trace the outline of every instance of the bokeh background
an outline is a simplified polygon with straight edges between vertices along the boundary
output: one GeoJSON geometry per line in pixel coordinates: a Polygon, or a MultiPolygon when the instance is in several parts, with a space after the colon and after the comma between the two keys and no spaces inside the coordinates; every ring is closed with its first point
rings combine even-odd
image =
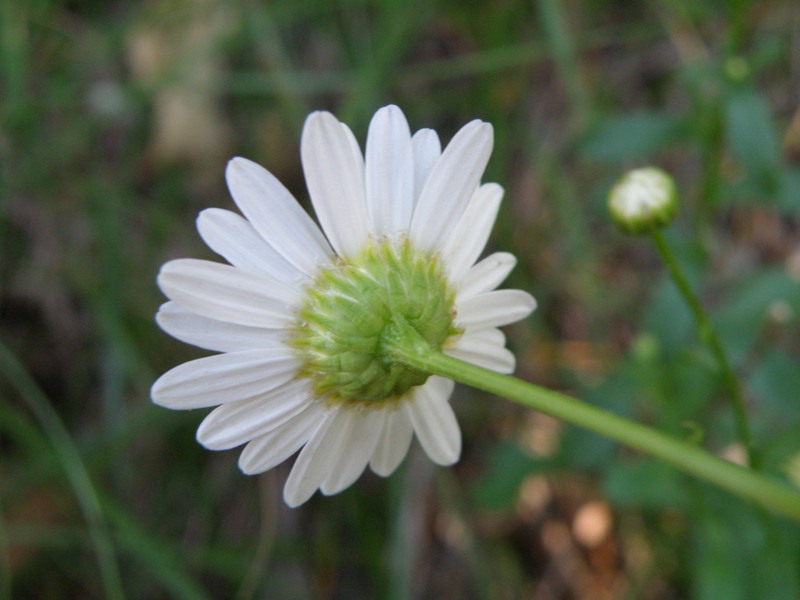
{"type": "Polygon", "coordinates": [[[0,598],[477,599],[796,599],[800,593],[800,530],[632,451],[491,396],[459,387],[452,399],[465,435],[463,458],[453,469],[434,468],[416,446],[397,474],[386,480],[367,473],[348,491],[290,511],[279,497],[290,463],[260,477],[244,477],[236,467],[237,452],[208,453],[193,438],[204,411],[176,413],[151,405],[148,386],[167,368],[203,355],[158,331],[152,317],[163,299],[154,282],[160,264],[173,257],[212,257],[193,229],[196,213],[209,206],[233,207],[222,178],[227,158],[241,154],[267,166],[307,205],[298,148],[302,120],[313,109],[329,109],[353,127],[362,144],[371,113],[388,102],[402,106],[413,128],[434,127],[446,139],[473,117],[493,122],[497,141],[486,179],[502,183],[507,193],[490,247],[515,253],[521,262],[506,285],[531,290],[541,307],[529,320],[507,329],[521,376],[694,441],[734,461],[743,456],[713,362],[648,239],[625,237],[605,215],[605,194],[624,170],[652,162],[674,174],[681,189],[681,213],[667,235],[710,312],[745,386],[753,426],[766,471],[798,485],[800,466],[800,6],[796,1],[452,0],[231,0],[1,0],[0,16],[0,598]]]}

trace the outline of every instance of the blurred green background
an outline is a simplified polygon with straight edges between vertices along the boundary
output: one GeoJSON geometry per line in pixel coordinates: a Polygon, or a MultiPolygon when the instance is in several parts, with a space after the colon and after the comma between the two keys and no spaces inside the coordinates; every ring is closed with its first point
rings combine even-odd
{"type": "Polygon", "coordinates": [[[260,477],[244,477],[236,467],[237,452],[207,453],[193,438],[205,411],[174,413],[151,405],[148,388],[160,372],[203,354],[168,337],[152,321],[162,297],[153,282],[160,264],[173,257],[212,257],[193,229],[197,211],[212,206],[232,207],[222,176],[227,158],[240,154],[264,164],[306,203],[298,146],[303,119],[312,109],[332,109],[363,141],[370,115],[384,103],[400,104],[414,129],[433,127],[446,139],[473,117],[493,122],[497,141],[486,179],[502,183],[507,194],[490,247],[515,253],[521,261],[507,285],[532,291],[541,307],[530,319],[507,330],[521,376],[702,444],[734,461],[742,455],[713,361],[648,240],[622,236],[605,214],[604,196],[626,169],[653,162],[674,174],[682,191],[681,215],[667,233],[709,310],[746,388],[757,444],[768,472],[800,485],[800,7],[796,1],[448,0],[104,1],[0,0],[0,599],[123,598],[418,599],[795,599],[800,597],[800,529],[607,441],[470,389],[457,388],[453,400],[466,438],[462,461],[451,469],[435,468],[415,449],[389,480],[366,474],[349,491],[290,510],[279,499],[290,463],[260,477]]]}

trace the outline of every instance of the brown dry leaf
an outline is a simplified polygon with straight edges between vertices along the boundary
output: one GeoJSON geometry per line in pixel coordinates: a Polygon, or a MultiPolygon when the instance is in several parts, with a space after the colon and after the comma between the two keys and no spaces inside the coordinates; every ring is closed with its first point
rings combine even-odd
{"type": "Polygon", "coordinates": [[[798,107],[788,127],[784,137],[784,147],[787,157],[794,162],[800,162],[800,107],[798,107]]]}
{"type": "Polygon", "coordinates": [[[230,126],[222,110],[218,90],[224,71],[222,56],[216,49],[222,37],[230,33],[234,23],[227,6],[218,0],[172,0],[159,4],[129,36],[127,57],[134,78],[152,90],[152,132],[147,154],[154,167],[175,164],[186,164],[199,176],[217,176],[219,169],[215,168],[227,158],[230,152],[231,136],[230,126]]]}

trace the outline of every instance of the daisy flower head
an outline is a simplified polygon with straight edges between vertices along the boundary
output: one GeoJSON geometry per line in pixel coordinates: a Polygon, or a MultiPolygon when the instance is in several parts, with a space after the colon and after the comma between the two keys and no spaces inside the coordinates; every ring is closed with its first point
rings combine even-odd
{"type": "Polygon", "coordinates": [[[300,450],[284,489],[284,500],[292,507],[306,502],[318,488],[324,495],[336,494],[352,484],[368,466],[378,475],[389,476],[406,456],[414,434],[431,460],[443,466],[458,461],[462,435],[449,401],[454,382],[402,365],[383,352],[384,336],[396,321],[412,327],[428,345],[449,355],[500,372],[512,372],[515,362],[499,327],[523,319],[536,307],[532,296],[520,290],[495,290],[517,262],[511,254],[498,252],[476,262],[486,245],[504,191],[498,184],[480,182],[493,145],[492,126],[477,120],[465,125],[442,151],[437,133],[425,128],[412,135],[401,109],[391,105],[378,110],[370,122],[364,154],[350,129],[328,112],[314,112],[305,121],[301,144],[302,166],[319,227],[273,174],[247,159],[234,157],[228,164],[225,180],[242,215],[215,207],[201,212],[196,225],[204,242],[230,264],[190,259],[171,260],[159,271],[158,284],[169,299],[158,312],[157,323],[174,338],[219,353],[183,364],[162,375],[152,387],[153,402],[171,409],[215,407],[196,431],[199,443],[216,451],[244,445],[238,466],[250,475],[273,468],[300,450]]]}

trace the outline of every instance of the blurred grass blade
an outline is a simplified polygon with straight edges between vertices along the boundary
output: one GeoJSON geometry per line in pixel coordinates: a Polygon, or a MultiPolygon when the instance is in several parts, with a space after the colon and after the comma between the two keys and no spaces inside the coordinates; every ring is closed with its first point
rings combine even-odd
{"type": "Polygon", "coordinates": [[[258,75],[256,81],[269,78],[274,81],[274,89],[273,93],[277,98],[284,112],[288,115],[293,128],[298,131],[306,116],[310,111],[308,104],[301,91],[296,70],[281,38],[281,33],[274,20],[267,5],[259,3],[248,3],[248,10],[249,14],[246,25],[260,57],[269,71],[258,75]]]}
{"type": "Polygon", "coordinates": [[[26,3],[12,0],[0,0],[0,63],[2,71],[2,81],[3,97],[0,106],[4,106],[5,118],[12,123],[28,109],[26,100],[28,84],[28,16],[26,12],[26,3]]]}
{"type": "Polygon", "coordinates": [[[376,16],[376,22],[369,36],[365,30],[360,36],[352,35],[354,39],[361,37],[362,46],[361,51],[366,53],[370,58],[359,65],[356,71],[351,93],[338,111],[343,122],[364,122],[375,106],[379,106],[388,90],[395,90],[394,77],[401,67],[403,59],[414,45],[420,34],[421,29],[429,17],[432,3],[411,3],[400,0],[389,0],[381,3],[376,16]]]}
{"type": "Polygon", "coordinates": [[[415,573],[419,563],[420,539],[423,534],[424,513],[424,495],[430,489],[433,471],[431,464],[425,461],[419,452],[413,452],[407,465],[402,467],[402,475],[397,475],[390,479],[391,512],[394,516],[389,539],[389,583],[387,595],[389,600],[412,600],[414,596],[414,587],[415,573]]]}
{"type": "Polygon", "coordinates": [[[275,472],[268,472],[261,475],[258,480],[260,522],[257,543],[253,558],[241,583],[236,596],[237,600],[250,600],[256,598],[256,594],[259,584],[263,578],[276,537],[277,506],[275,488],[275,472]]]}
{"type": "Polygon", "coordinates": [[[124,596],[114,549],[100,506],[96,491],[78,450],[61,420],[46,396],[17,359],[4,343],[0,342],[0,372],[8,381],[35,416],[63,467],[85,517],[96,555],[106,599],[122,599],[124,596]]]}
{"type": "Polygon", "coordinates": [[[563,3],[559,0],[539,0],[538,5],[546,38],[560,75],[564,82],[565,88],[575,114],[576,127],[579,131],[590,122],[592,106],[590,98],[580,72],[577,55],[576,45],[567,28],[564,16],[563,3]]]}
{"type": "Polygon", "coordinates": [[[102,499],[103,509],[114,526],[115,534],[122,548],[134,556],[169,592],[169,597],[178,600],[206,600],[210,598],[200,586],[184,570],[176,553],[170,550],[171,544],[155,538],[139,524],[133,520],[126,510],[119,506],[105,495],[102,499]]]}
{"type": "Polygon", "coordinates": [[[9,544],[5,524],[2,513],[0,513],[0,600],[12,600],[12,575],[9,551],[9,544]]]}

